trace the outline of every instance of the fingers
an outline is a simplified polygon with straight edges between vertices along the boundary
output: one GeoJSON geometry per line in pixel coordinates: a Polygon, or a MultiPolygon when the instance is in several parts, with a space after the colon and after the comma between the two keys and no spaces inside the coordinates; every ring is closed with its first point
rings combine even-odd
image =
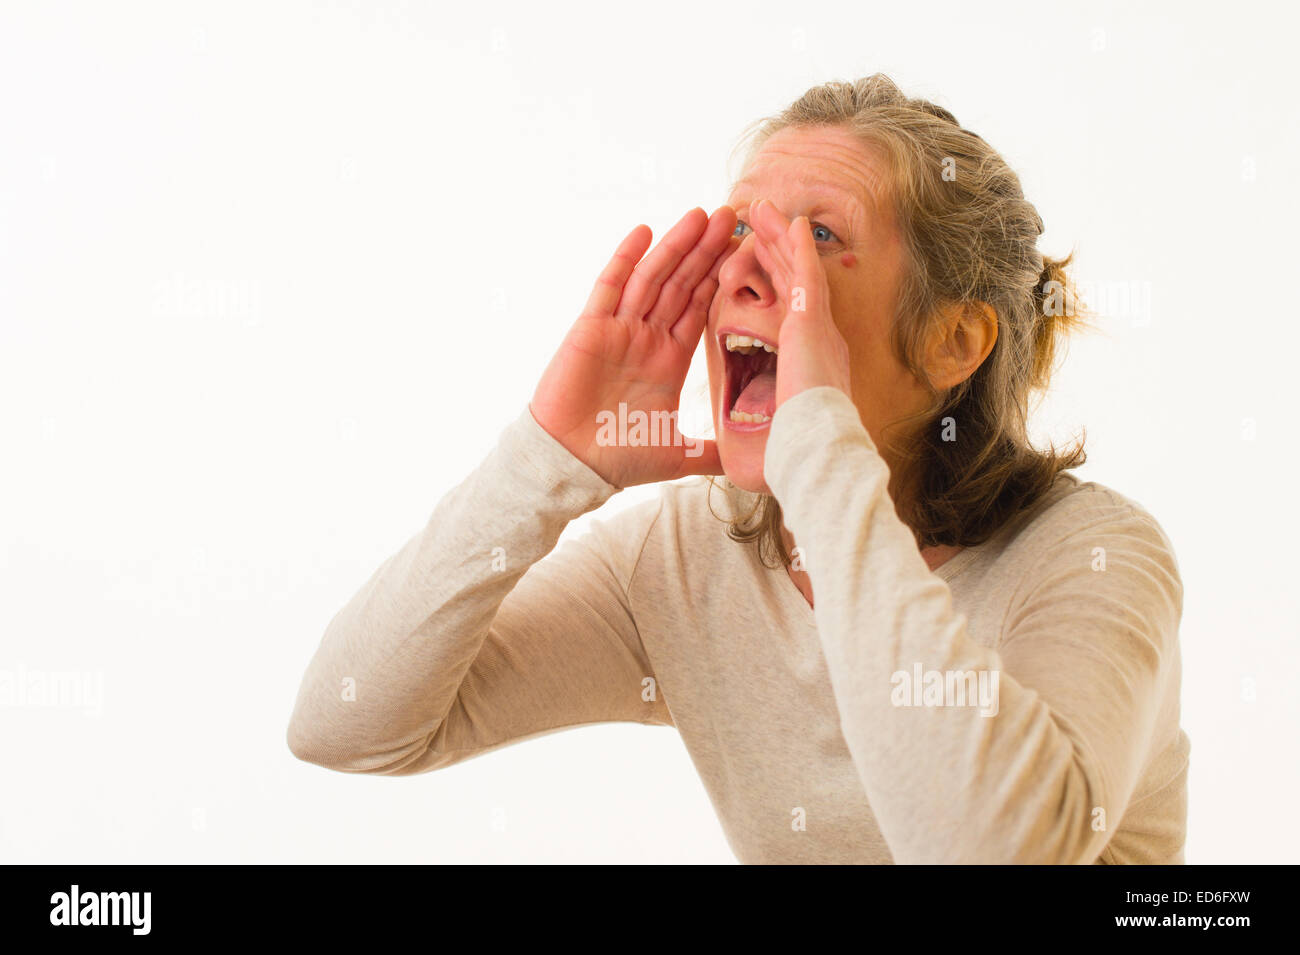
{"type": "Polygon", "coordinates": [[[783,297],[789,297],[795,287],[803,288],[804,310],[813,308],[813,299],[820,296],[825,279],[808,218],[804,216],[788,219],[768,201],[759,199],[751,208],[751,217],[755,224],[755,255],[761,265],[773,279],[783,297]]]}
{"type": "Polygon", "coordinates": [[[783,270],[787,278],[793,280],[794,262],[787,242],[792,224],[770,201],[760,199],[751,206],[751,221],[756,234],[756,246],[767,246],[768,258],[783,270]]]}
{"type": "Polygon", "coordinates": [[[716,257],[708,273],[698,281],[687,304],[670,327],[670,335],[684,347],[693,350],[707,322],[711,305],[719,287],[719,277],[722,266],[732,251],[739,246],[739,241],[731,237],[728,241],[722,253],[716,257]]]}
{"type": "Polygon", "coordinates": [[[650,244],[652,233],[648,226],[641,224],[634,228],[620,244],[612,258],[598,278],[587,304],[584,314],[600,317],[612,317],[630,275],[650,244]]]}
{"type": "Polygon", "coordinates": [[[734,210],[724,204],[710,216],[704,233],[659,288],[657,298],[645,320],[650,324],[671,328],[682,316],[684,306],[691,300],[697,286],[717,263],[718,256],[726,249],[735,229],[736,217],[734,210]]]}
{"type": "Polygon", "coordinates": [[[811,309],[813,297],[819,295],[825,281],[825,277],[807,217],[800,216],[793,221],[788,232],[795,279],[795,284],[803,285],[811,309]]]}
{"type": "Polygon", "coordinates": [[[781,260],[777,258],[774,248],[768,243],[756,238],[754,244],[754,255],[758,263],[771,279],[779,295],[786,297],[793,282],[792,276],[781,260]]]}
{"type": "Polygon", "coordinates": [[[660,286],[695,245],[708,224],[708,217],[702,208],[695,207],[686,214],[663,238],[653,251],[635,268],[623,289],[623,293],[614,312],[615,317],[640,320],[647,314],[659,292],[660,286]]]}

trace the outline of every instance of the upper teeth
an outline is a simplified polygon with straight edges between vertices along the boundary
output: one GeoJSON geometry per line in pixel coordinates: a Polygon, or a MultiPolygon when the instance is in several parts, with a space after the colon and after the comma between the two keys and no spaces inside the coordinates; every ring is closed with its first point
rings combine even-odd
{"type": "Polygon", "coordinates": [[[725,346],[728,351],[739,352],[747,355],[755,352],[760,348],[770,353],[776,354],[779,350],[774,346],[749,336],[728,333],[725,337],[725,346]]]}

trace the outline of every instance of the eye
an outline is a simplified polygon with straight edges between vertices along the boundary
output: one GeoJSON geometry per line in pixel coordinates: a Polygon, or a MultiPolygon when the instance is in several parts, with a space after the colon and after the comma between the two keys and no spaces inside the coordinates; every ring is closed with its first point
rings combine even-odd
{"type": "MultiPolygon", "coordinates": [[[[812,223],[811,228],[813,236],[816,242],[838,242],[839,238],[833,231],[819,223],[812,223]]],[[[743,237],[746,233],[740,231],[743,229],[752,231],[751,227],[742,220],[738,219],[736,228],[733,232],[733,236],[738,237],[743,237]]]]}

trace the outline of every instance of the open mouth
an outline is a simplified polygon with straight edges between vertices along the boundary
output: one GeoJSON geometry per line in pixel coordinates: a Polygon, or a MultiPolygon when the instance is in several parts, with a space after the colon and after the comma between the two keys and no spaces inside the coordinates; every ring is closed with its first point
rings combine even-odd
{"type": "Polygon", "coordinates": [[[776,378],[778,350],[776,345],[748,335],[725,333],[721,339],[726,374],[724,412],[727,423],[737,430],[755,430],[767,424],[775,413],[776,378]]]}

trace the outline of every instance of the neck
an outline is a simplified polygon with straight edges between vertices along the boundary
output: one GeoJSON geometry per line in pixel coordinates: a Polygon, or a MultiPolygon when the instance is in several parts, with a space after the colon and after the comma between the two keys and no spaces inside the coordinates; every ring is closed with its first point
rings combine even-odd
{"type": "MultiPolygon", "coordinates": [[[[932,572],[945,563],[963,549],[960,545],[940,545],[933,547],[922,548],[918,551],[932,572]]],[[[802,561],[798,561],[799,570],[793,565],[787,568],[790,578],[806,599],[810,606],[815,606],[810,576],[804,571],[802,561]]],[[[781,534],[787,553],[793,554],[796,544],[793,536],[782,523],[781,534]]]]}

